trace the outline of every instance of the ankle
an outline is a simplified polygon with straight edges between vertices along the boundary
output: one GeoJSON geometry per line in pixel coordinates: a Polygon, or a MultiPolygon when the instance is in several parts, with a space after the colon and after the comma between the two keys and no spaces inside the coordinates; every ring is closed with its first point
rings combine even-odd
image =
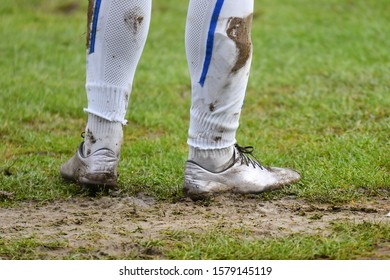
{"type": "Polygon", "coordinates": [[[92,114],[88,114],[88,120],[87,125],[85,130],[84,149],[83,151],[85,156],[87,156],[96,151],[104,148],[112,150],[118,157],[119,155],[123,137],[123,131],[122,124],[118,122],[112,122],[92,114]]]}
{"type": "Polygon", "coordinates": [[[227,168],[233,163],[234,159],[234,146],[229,147],[220,149],[201,149],[190,146],[189,149],[189,154],[188,159],[195,162],[199,165],[203,167],[203,168],[212,172],[221,172],[227,168]]]}

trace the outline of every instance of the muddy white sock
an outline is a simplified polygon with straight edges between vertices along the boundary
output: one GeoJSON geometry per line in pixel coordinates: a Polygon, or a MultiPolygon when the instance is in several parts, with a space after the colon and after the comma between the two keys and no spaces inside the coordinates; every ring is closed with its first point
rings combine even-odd
{"type": "MultiPolygon", "coordinates": [[[[87,47],[87,73],[86,86],[88,101],[88,107],[84,110],[87,112],[111,122],[126,123],[125,117],[135,72],[137,66],[144,47],[149,27],[151,10],[151,0],[89,0],[87,47]]],[[[114,127],[120,127],[116,123],[114,127]]]]}
{"type": "Polygon", "coordinates": [[[226,169],[233,163],[234,159],[233,154],[234,156],[234,146],[220,149],[202,150],[197,148],[191,147],[189,149],[189,154],[188,159],[195,162],[207,170],[214,172],[220,172],[226,169]]]}
{"type": "Polygon", "coordinates": [[[88,114],[88,119],[85,131],[84,138],[84,143],[83,152],[84,156],[88,156],[92,154],[96,151],[104,148],[109,149],[116,153],[119,158],[121,143],[122,145],[123,133],[122,124],[119,122],[112,122],[100,117],[96,116],[92,114],[88,114]]]}
{"type": "Polygon", "coordinates": [[[239,119],[244,100],[248,79],[252,55],[252,49],[250,35],[254,0],[190,0],[187,19],[186,32],[186,51],[192,85],[192,103],[190,115],[190,126],[187,141],[190,147],[198,148],[202,150],[221,149],[234,145],[236,132],[239,124],[239,119]]]}

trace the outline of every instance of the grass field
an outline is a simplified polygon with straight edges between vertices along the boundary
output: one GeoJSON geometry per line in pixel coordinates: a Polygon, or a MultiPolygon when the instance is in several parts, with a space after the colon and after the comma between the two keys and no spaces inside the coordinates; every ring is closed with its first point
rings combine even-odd
{"type": "Polygon", "coordinates": [[[136,74],[119,168],[121,193],[115,196],[102,192],[92,197],[77,186],[63,182],[59,175],[59,166],[72,155],[80,142],[86,119],[82,109],[87,104],[84,90],[85,74],[86,1],[34,0],[1,0],[0,8],[0,259],[101,259],[145,258],[158,259],[390,259],[390,218],[383,217],[390,211],[390,2],[386,0],[367,1],[361,0],[306,0],[256,1],[252,35],[254,55],[250,80],[237,138],[239,144],[256,146],[255,154],[265,165],[290,166],[300,171],[304,177],[301,182],[279,192],[254,196],[230,196],[195,204],[182,198],[182,178],[187,152],[186,138],[189,120],[190,85],[184,49],[184,36],[187,2],[174,0],[154,1],[152,22],[147,44],[136,74]]]}

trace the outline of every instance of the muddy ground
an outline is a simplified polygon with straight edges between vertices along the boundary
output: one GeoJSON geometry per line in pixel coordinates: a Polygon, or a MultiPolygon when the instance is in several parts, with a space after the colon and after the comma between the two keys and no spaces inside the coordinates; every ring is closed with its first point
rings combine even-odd
{"type": "MultiPolygon", "coordinates": [[[[390,210],[389,200],[383,199],[372,202],[335,206],[324,204],[309,203],[294,197],[288,197],[271,201],[263,201],[255,197],[233,196],[221,196],[207,202],[195,203],[186,199],[173,203],[158,202],[142,193],[135,197],[104,197],[100,198],[82,197],[50,203],[24,203],[13,209],[0,209],[0,236],[7,239],[15,239],[33,237],[43,242],[61,241],[67,244],[56,249],[51,246],[41,246],[37,255],[41,258],[61,258],[79,254],[84,257],[86,251],[89,258],[102,258],[106,257],[119,258],[126,256],[157,258],[164,258],[162,254],[143,248],[139,245],[152,240],[164,240],[167,232],[183,231],[201,233],[209,229],[221,228],[225,230],[248,229],[255,240],[267,237],[287,236],[292,233],[302,232],[306,234],[325,233],[332,221],[350,221],[358,223],[365,221],[390,223],[390,218],[385,216],[390,210]]],[[[390,255],[390,246],[386,246],[381,253],[390,255]]]]}

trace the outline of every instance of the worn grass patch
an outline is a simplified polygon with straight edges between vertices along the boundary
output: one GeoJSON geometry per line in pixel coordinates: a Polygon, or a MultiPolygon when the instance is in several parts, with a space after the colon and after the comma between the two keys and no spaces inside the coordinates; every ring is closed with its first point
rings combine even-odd
{"type": "Polygon", "coordinates": [[[339,223],[332,225],[332,229],[328,234],[323,234],[308,235],[303,233],[291,235],[284,238],[266,238],[254,241],[251,232],[242,231],[237,233],[231,232],[227,233],[223,230],[216,230],[203,234],[198,235],[194,234],[174,233],[167,234],[168,240],[172,240],[172,247],[166,251],[166,255],[172,259],[200,259],[221,260],[248,259],[255,260],[259,259],[272,260],[284,260],[331,259],[390,259],[390,248],[389,244],[390,236],[390,226],[366,222],[361,224],[339,223]]]}

